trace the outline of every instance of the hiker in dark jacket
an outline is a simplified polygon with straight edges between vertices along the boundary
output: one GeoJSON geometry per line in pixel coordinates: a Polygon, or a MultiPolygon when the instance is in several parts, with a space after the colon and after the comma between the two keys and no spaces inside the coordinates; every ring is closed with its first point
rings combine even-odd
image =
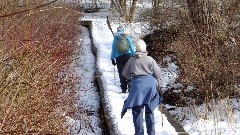
{"type": "Polygon", "coordinates": [[[127,98],[124,102],[124,103],[121,114],[121,119],[125,114],[127,110],[128,109],[132,109],[133,121],[135,129],[135,135],[144,135],[143,120],[143,112],[145,107],[145,118],[147,130],[148,135],[155,135],[154,116],[154,109],[161,103],[162,99],[159,94],[160,82],[161,73],[160,68],[156,62],[152,57],[148,56],[147,57],[146,45],[144,41],[143,40],[139,40],[136,45],[136,51],[135,56],[129,59],[124,68],[122,74],[124,76],[127,78],[131,78],[131,86],[129,94],[127,98]],[[158,87],[157,85],[158,82],[158,87]]]}
{"type": "Polygon", "coordinates": [[[135,51],[134,50],[134,46],[131,37],[125,33],[124,32],[124,28],[120,25],[117,29],[117,33],[115,35],[113,40],[112,47],[111,57],[112,63],[114,66],[117,65],[118,72],[119,74],[120,82],[120,86],[122,90],[122,93],[126,93],[128,88],[128,80],[123,76],[122,75],[122,71],[125,65],[130,58],[134,55],[135,51]],[[129,50],[125,53],[121,53],[117,51],[116,47],[117,37],[121,35],[124,34],[129,42],[130,48],[129,46],[129,50]]]}

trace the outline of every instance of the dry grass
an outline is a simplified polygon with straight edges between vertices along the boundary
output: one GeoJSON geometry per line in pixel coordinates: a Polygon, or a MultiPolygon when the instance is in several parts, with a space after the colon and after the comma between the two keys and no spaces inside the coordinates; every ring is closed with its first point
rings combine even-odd
{"type": "Polygon", "coordinates": [[[168,90],[163,95],[164,103],[176,106],[178,106],[170,111],[179,121],[192,122],[192,128],[199,131],[200,134],[208,134],[209,125],[209,121],[213,121],[213,132],[210,134],[220,134],[224,133],[219,129],[219,123],[226,121],[229,127],[234,129],[239,122],[238,112],[239,114],[240,80],[240,67],[240,42],[239,38],[240,32],[239,26],[240,22],[239,14],[240,2],[236,0],[232,1],[223,0],[225,1],[199,1],[197,7],[200,8],[198,16],[193,17],[189,11],[189,7],[183,6],[175,8],[162,8],[154,12],[151,17],[148,11],[144,19],[142,20],[149,20],[153,30],[158,29],[150,35],[146,36],[145,39],[150,41],[150,45],[148,48],[149,54],[155,58],[160,63],[164,66],[163,58],[166,56],[171,56],[176,62],[180,70],[180,74],[176,81],[184,86],[176,88],[172,86],[167,86],[168,90]],[[194,89],[190,90],[186,87],[193,86],[194,89]],[[193,22],[196,18],[197,22],[193,22]],[[174,91],[178,89],[178,93],[174,91]],[[203,127],[205,131],[201,131],[203,127]]]}
{"type": "MultiPolygon", "coordinates": [[[[75,117],[72,115],[76,108],[74,105],[75,101],[74,97],[76,92],[75,84],[77,79],[74,74],[67,69],[69,69],[68,65],[76,56],[76,44],[75,40],[78,33],[79,34],[77,27],[79,23],[78,19],[80,15],[75,8],[71,5],[59,3],[50,4],[34,10],[28,11],[29,7],[33,8],[46,3],[42,2],[26,6],[22,6],[20,10],[28,10],[25,12],[0,18],[1,26],[0,57],[0,129],[0,133],[9,134],[66,134],[67,125],[63,124],[66,121],[65,116],[75,117]]],[[[17,12],[20,8],[8,12],[12,5],[8,5],[2,14],[11,14],[17,12]]]]}
{"type": "MultiPolygon", "coordinates": [[[[179,96],[172,93],[166,93],[166,96],[171,96],[176,97],[175,105],[179,104],[182,105],[188,103],[189,99],[194,99],[195,103],[191,102],[193,104],[200,104],[206,102],[205,98],[214,98],[239,97],[239,90],[235,87],[239,85],[240,61],[239,56],[240,58],[239,24],[240,20],[238,11],[240,6],[239,1],[198,1],[198,5],[199,11],[197,16],[193,16],[190,11],[191,8],[187,7],[187,3],[182,3],[182,6],[174,7],[175,6],[163,8],[164,6],[153,12],[145,11],[143,15],[149,20],[153,30],[158,29],[156,32],[151,35],[151,46],[148,47],[149,53],[152,56],[159,62],[161,62],[165,56],[170,55],[176,60],[181,70],[180,76],[177,81],[180,82],[186,87],[182,88],[182,92],[179,96]],[[194,86],[195,90],[193,91],[189,91],[185,88],[188,86],[194,86]]],[[[172,102],[172,98],[165,97],[165,99],[170,99],[172,102]]]]}
{"type": "Polygon", "coordinates": [[[200,92],[207,97],[209,96],[213,98],[223,98],[227,96],[231,97],[238,96],[233,86],[237,85],[236,79],[240,71],[238,67],[240,66],[240,61],[238,58],[240,55],[240,43],[237,37],[239,32],[235,31],[232,24],[236,22],[232,21],[225,21],[228,20],[234,20],[235,14],[229,14],[237,10],[233,7],[230,6],[235,3],[226,3],[222,2],[222,4],[227,4],[225,5],[219,6],[217,2],[206,3],[211,6],[206,9],[203,7],[208,14],[205,16],[208,21],[206,22],[200,22],[196,25],[192,25],[191,21],[185,22],[186,26],[181,29],[181,33],[179,36],[178,41],[174,42],[171,47],[176,54],[178,61],[182,70],[180,80],[186,84],[192,85],[200,92]],[[227,14],[228,17],[224,16],[227,14]]]}

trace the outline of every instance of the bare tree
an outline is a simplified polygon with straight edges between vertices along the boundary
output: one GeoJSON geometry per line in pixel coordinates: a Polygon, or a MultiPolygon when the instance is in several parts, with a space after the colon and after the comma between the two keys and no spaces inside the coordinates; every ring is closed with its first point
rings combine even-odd
{"type": "Polygon", "coordinates": [[[133,22],[135,13],[136,11],[136,7],[138,0],[133,0],[128,3],[128,1],[126,0],[111,0],[111,4],[115,7],[121,18],[122,16],[125,22],[131,22],[129,23],[133,22]],[[128,5],[129,3],[129,7],[128,5]]]}

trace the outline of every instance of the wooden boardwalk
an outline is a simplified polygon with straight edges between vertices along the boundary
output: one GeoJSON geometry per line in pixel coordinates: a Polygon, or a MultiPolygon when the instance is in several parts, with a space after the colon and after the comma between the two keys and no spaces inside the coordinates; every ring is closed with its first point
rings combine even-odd
{"type": "Polygon", "coordinates": [[[170,114],[170,112],[165,108],[167,107],[162,106],[161,112],[167,117],[168,121],[175,129],[178,134],[179,135],[189,135],[184,129],[182,125],[178,122],[174,116],[170,114]]]}
{"type": "MultiPolygon", "coordinates": [[[[104,118],[106,119],[107,125],[108,128],[111,135],[118,135],[118,132],[115,131],[119,130],[114,121],[112,117],[113,117],[110,112],[111,112],[111,108],[110,110],[109,107],[106,97],[104,97],[107,95],[103,93],[107,90],[105,90],[103,82],[101,77],[102,75],[98,68],[96,72],[99,87],[100,91],[101,99],[102,105],[103,103],[104,113],[104,118]]],[[[174,128],[178,135],[188,135],[188,134],[184,129],[182,125],[177,121],[173,115],[171,115],[169,111],[163,106],[161,110],[162,114],[164,114],[166,117],[168,121],[172,126],[174,128]]],[[[90,20],[84,20],[86,21],[81,21],[81,25],[86,26],[88,26],[91,30],[92,28],[92,21],[90,20]]],[[[99,51],[94,45],[93,48],[94,53],[99,55],[99,51]]],[[[101,25],[101,27],[105,26],[106,25],[101,25]]]]}

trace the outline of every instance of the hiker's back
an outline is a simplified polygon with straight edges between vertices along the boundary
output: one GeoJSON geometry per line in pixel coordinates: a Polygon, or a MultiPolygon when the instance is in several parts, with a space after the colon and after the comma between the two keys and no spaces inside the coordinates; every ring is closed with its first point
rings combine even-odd
{"type": "Polygon", "coordinates": [[[117,37],[116,44],[116,50],[120,53],[127,53],[128,52],[130,48],[130,44],[126,36],[127,35],[121,34],[117,37]]]}

